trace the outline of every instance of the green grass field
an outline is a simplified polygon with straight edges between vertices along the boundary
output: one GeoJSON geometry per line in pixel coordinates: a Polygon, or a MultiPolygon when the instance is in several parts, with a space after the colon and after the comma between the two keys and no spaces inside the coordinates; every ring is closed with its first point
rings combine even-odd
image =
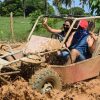
{"type": "MultiPolygon", "coordinates": [[[[18,42],[22,41],[26,41],[29,34],[32,28],[31,18],[29,18],[29,17],[24,19],[23,17],[16,17],[12,18],[15,20],[13,22],[14,30],[15,41],[20,41],[18,42]]],[[[0,41],[11,41],[12,40],[12,36],[10,26],[10,17],[0,17],[0,41]]],[[[33,33],[34,35],[45,36],[49,37],[52,35],[50,33],[46,31],[46,28],[45,30],[40,22],[37,26],[37,27],[33,33]]],[[[57,21],[59,22],[55,22],[55,24],[51,24],[52,27],[55,28],[60,28],[62,24],[62,21],[57,21]]],[[[51,21],[52,23],[52,18],[51,21]]]]}
{"type": "MultiPolygon", "coordinates": [[[[26,40],[27,37],[31,29],[32,25],[30,23],[30,18],[25,18],[25,19],[22,17],[15,17],[14,20],[14,26],[13,24],[14,28],[14,33],[16,41],[19,41],[26,40]]],[[[0,17],[0,41],[7,41],[12,40],[12,36],[10,26],[10,18],[8,17],[0,17]]]]}
{"type": "MultiPolygon", "coordinates": [[[[32,26],[31,22],[31,18],[28,18],[30,17],[24,19],[23,17],[14,17],[14,29],[15,41],[20,41],[18,42],[25,41],[26,41],[29,34],[31,30],[32,26]]],[[[0,17],[0,41],[10,41],[12,40],[12,36],[10,28],[10,18],[8,17],[0,17]]],[[[35,35],[45,36],[50,37],[51,35],[50,33],[46,31],[41,24],[40,22],[37,27],[33,33],[35,35]]],[[[47,23],[54,28],[58,28],[58,29],[62,27],[63,21],[61,20],[55,20],[55,21],[51,19],[49,19],[51,20],[47,23]]],[[[100,21],[97,21],[96,24],[96,30],[97,32],[99,28],[100,30],[100,21]]]]}

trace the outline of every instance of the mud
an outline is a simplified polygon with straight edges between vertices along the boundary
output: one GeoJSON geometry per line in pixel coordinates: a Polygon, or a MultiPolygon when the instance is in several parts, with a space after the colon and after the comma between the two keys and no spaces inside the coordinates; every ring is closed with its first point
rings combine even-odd
{"type": "Polygon", "coordinates": [[[17,80],[10,84],[4,85],[0,87],[0,100],[100,100],[100,78],[95,78],[87,81],[79,82],[77,83],[64,86],[63,87],[62,91],[56,90],[54,90],[48,93],[44,94],[42,94],[37,91],[32,89],[29,84],[25,80],[21,79],[17,79],[17,80]]]}
{"type": "Polygon", "coordinates": [[[30,41],[26,44],[24,52],[26,53],[24,54],[33,53],[38,53],[46,51],[50,51],[54,50],[59,49],[61,48],[61,44],[59,40],[55,39],[48,38],[44,37],[36,36],[35,35],[31,37],[30,41]],[[38,41],[37,42],[37,40],[38,40],[38,41]],[[33,45],[34,45],[34,46],[33,47],[33,45]]]}
{"type": "MultiPolygon", "coordinates": [[[[32,89],[32,88],[24,79],[20,78],[19,78],[16,80],[12,82],[1,86],[0,89],[0,100],[100,100],[100,77],[96,77],[96,78],[91,79],[80,82],[79,82],[72,84],[67,84],[64,86],[63,87],[61,91],[57,90],[50,91],[49,93],[43,94],[42,94],[37,91],[32,89]]],[[[12,46],[11,47],[16,50],[17,49],[23,48],[23,45],[19,43],[20,44],[12,44],[12,46]]]]}

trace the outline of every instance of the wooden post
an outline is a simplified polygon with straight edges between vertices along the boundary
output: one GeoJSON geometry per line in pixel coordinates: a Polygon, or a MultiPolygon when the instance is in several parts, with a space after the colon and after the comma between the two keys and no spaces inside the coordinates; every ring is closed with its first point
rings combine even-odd
{"type": "Polygon", "coordinates": [[[13,20],[13,13],[11,11],[10,16],[10,28],[12,36],[12,40],[14,43],[15,36],[14,38],[14,33],[13,20]]]}

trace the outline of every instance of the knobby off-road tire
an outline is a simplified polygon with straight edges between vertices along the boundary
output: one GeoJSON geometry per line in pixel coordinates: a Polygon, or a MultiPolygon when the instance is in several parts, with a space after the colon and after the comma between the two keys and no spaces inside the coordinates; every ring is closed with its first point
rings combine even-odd
{"type": "Polygon", "coordinates": [[[33,89],[35,89],[39,91],[40,92],[44,92],[42,91],[44,87],[44,85],[49,83],[52,87],[52,91],[53,89],[57,89],[61,90],[62,86],[61,80],[58,74],[57,75],[57,71],[56,73],[53,69],[49,68],[44,68],[40,70],[39,70],[34,74],[36,75],[32,75],[31,80],[30,78],[29,82],[33,89]]]}

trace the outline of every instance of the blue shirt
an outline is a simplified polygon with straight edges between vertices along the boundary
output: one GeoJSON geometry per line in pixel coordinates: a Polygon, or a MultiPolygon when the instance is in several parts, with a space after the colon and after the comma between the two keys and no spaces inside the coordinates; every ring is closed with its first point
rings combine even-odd
{"type": "Polygon", "coordinates": [[[91,55],[89,51],[87,40],[87,38],[89,35],[89,34],[88,30],[84,30],[83,29],[76,31],[76,32],[73,37],[72,43],[70,47],[70,49],[77,49],[86,59],[90,57],[91,55]]]}

